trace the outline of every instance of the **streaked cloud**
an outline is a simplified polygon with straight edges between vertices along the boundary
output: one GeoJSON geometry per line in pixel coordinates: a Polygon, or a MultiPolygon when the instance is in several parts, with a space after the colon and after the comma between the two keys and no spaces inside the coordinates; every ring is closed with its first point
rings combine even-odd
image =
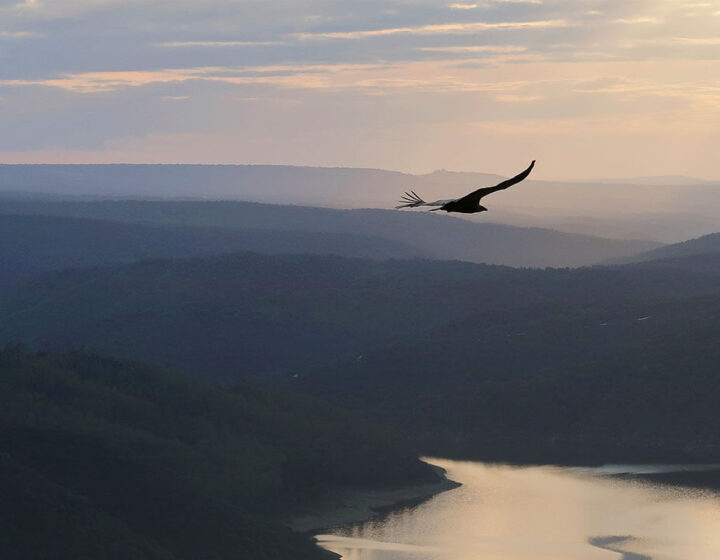
{"type": "Polygon", "coordinates": [[[31,32],[21,31],[0,31],[0,38],[15,39],[19,39],[31,37],[36,36],[36,34],[31,32]]]}
{"type": "Polygon", "coordinates": [[[720,37],[674,37],[666,40],[666,43],[673,43],[689,45],[720,45],[720,37]]]}
{"type": "Polygon", "coordinates": [[[541,96],[533,95],[518,95],[506,94],[504,95],[497,95],[493,96],[494,100],[504,103],[526,103],[541,100],[542,98],[541,96]]]}
{"type": "Polygon", "coordinates": [[[296,36],[302,40],[314,39],[359,39],[395,35],[463,34],[489,30],[510,30],[548,28],[566,27],[571,24],[565,19],[491,22],[450,23],[403,27],[394,27],[368,30],[352,31],[338,31],[301,33],[296,36]]]}
{"type": "Polygon", "coordinates": [[[281,45],[285,43],[282,41],[239,41],[235,40],[221,41],[212,41],[207,40],[203,41],[171,41],[158,43],[157,46],[165,48],[187,48],[191,47],[210,48],[237,47],[249,47],[262,46],[281,45]]]}
{"type": "Polygon", "coordinates": [[[662,23],[662,19],[656,17],[646,16],[638,16],[640,17],[624,18],[619,18],[614,20],[615,23],[626,24],[658,24],[662,23]]]}
{"type": "Polygon", "coordinates": [[[527,47],[510,45],[456,45],[452,46],[422,47],[416,47],[417,50],[427,52],[450,53],[517,53],[527,51],[527,47]]]}

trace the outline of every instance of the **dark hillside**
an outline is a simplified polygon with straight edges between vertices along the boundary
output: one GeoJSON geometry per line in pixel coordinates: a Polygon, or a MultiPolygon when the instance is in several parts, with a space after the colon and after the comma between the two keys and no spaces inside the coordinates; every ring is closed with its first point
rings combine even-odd
{"type": "Polygon", "coordinates": [[[365,354],[362,363],[350,362],[291,381],[297,386],[406,430],[425,453],[497,460],[541,462],[717,462],[720,458],[720,420],[716,412],[720,393],[720,296],[702,298],[649,300],[629,302],[572,302],[532,306],[516,311],[475,314],[410,343],[385,347],[365,354]]]}
{"type": "Polygon", "coordinates": [[[650,274],[643,270],[571,269],[525,270],[457,262],[413,261],[377,262],[334,257],[239,255],[199,259],[152,261],[111,268],[81,269],[51,273],[28,282],[0,301],[0,341],[22,341],[41,348],[68,349],[81,347],[119,357],[144,360],[201,376],[228,379],[298,374],[342,360],[355,360],[376,346],[409,341],[429,335],[450,323],[482,316],[494,321],[539,305],[623,305],[651,300],[719,293],[720,287],[715,277],[670,269],[650,274]]]}
{"type": "Polygon", "coordinates": [[[0,483],[4,504],[0,511],[0,552],[3,558],[140,558],[144,559],[325,558],[305,536],[295,535],[277,522],[287,508],[298,508],[341,487],[375,488],[434,480],[432,471],[400,447],[389,433],[353,421],[313,401],[242,387],[221,390],[141,365],[76,353],[65,355],[31,354],[12,346],[0,352],[0,483]]]}
{"type": "Polygon", "coordinates": [[[667,245],[642,253],[636,255],[613,261],[614,263],[619,264],[635,263],[652,261],[664,259],[672,259],[696,256],[720,254],[720,233],[715,233],[678,243],[667,245]]]}
{"type": "Polygon", "coordinates": [[[707,274],[720,275],[720,252],[713,252],[691,255],[682,257],[662,258],[625,265],[622,266],[639,270],[645,269],[650,273],[655,270],[660,269],[673,269],[690,271],[707,274]]]}
{"type": "Polygon", "coordinates": [[[0,286],[28,277],[40,271],[79,267],[116,265],[154,258],[178,258],[215,255],[240,251],[253,251],[263,253],[335,254],[343,256],[384,259],[389,258],[409,258],[423,256],[420,251],[400,242],[349,233],[327,233],[304,231],[202,227],[122,223],[105,220],[34,215],[0,215],[0,263],[5,263],[0,272],[0,286]]]}

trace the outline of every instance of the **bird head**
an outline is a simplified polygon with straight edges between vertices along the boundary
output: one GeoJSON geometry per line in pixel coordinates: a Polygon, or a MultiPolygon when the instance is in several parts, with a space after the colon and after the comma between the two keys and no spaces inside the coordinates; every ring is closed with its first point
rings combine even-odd
{"type": "Polygon", "coordinates": [[[485,207],[481,205],[479,205],[478,210],[480,212],[484,211],[488,211],[489,210],[485,207]]]}

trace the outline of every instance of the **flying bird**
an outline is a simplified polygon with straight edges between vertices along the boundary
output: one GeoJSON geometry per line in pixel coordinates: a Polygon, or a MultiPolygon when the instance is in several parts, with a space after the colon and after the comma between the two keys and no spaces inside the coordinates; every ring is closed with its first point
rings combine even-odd
{"type": "Polygon", "coordinates": [[[400,201],[400,205],[396,206],[397,209],[404,208],[412,208],[424,206],[434,206],[431,211],[443,210],[447,212],[472,213],[487,211],[488,209],[480,204],[480,200],[484,197],[494,192],[505,189],[523,180],[529,175],[535,164],[535,160],[533,160],[529,167],[519,174],[494,186],[480,188],[460,198],[455,199],[439,200],[432,202],[426,202],[413,191],[406,192],[400,201]]]}

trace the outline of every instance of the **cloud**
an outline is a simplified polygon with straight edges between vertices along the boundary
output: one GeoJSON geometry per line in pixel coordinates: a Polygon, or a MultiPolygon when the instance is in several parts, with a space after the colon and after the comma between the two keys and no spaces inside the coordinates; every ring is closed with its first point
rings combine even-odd
{"type": "MultiPolygon", "coordinates": [[[[375,65],[282,65],[238,67],[200,67],[151,71],[92,72],[62,75],[58,77],[38,80],[0,80],[0,85],[12,87],[38,86],[55,88],[79,94],[96,94],[146,86],[152,84],[180,83],[194,81],[214,82],[235,85],[260,84],[302,89],[327,89],[332,88],[365,87],[367,73],[373,73],[379,68],[375,65]]],[[[384,69],[391,70],[391,66],[384,69]]]]}
{"type": "Polygon", "coordinates": [[[435,24],[416,26],[396,27],[356,31],[337,31],[300,33],[296,36],[302,40],[317,39],[359,39],[403,34],[412,35],[461,34],[490,30],[510,30],[565,27],[572,25],[565,19],[492,22],[476,22],[435,24]]]}
{"type": "Polygon", "coordinates": [[[416,50],[427,52],[452,53],[517,53],[527,51],[527,47],[522,46],[510,45],[457,45],[455,46],[418,47],[416,47],[416,50]]]}
{"type": "Polygon", "coordinates": [[[36,33],[24,31],[0,31],[0,38],[17,39],[32,37],[37,35],[36,33]]]}
{"type": "Polygon", "coordinates": [[[615,23],[626,24],[659,24],[664,21],[660,18],[648,16],[637,16],[639,17],[625,18],[619,18],[614,20],[615,23]]]}
{"type": "Polygon", "coordinates": [[[451,9],[460,10],[470,10],[474,9],[478,7],[478,4],[462,3],[454,3],[447,6],[451,9]]]}
{"type": "Polygon", "coordinates": [[[541,96],[535,95],[517,95],[508,94],[504,95],[499,95],[493,96],[493,99],[499,102],[506,103],[526,103],[536,101],[543,99],[541,96]]]}
{"type": "Polygon", "coordinates": [[[167,48],[181,48],[192,47],[211,48],[234,47],[243,47],[264,46],[279,45],[286,44],[282,41],[239,41],[235,40],[219,41],[214,41],[207,40],[203,41],[169,41],[156,44],[158,47],[167,48]]]}
{"type": "Polygon", "coordinates": [[[720,37],[673,37],[665,40],[666,42],[671,43],[683,44],[688,45],[703,45],[701,46],[709,45],[713,46],[716,45],[720,45],[720,37]]]}

